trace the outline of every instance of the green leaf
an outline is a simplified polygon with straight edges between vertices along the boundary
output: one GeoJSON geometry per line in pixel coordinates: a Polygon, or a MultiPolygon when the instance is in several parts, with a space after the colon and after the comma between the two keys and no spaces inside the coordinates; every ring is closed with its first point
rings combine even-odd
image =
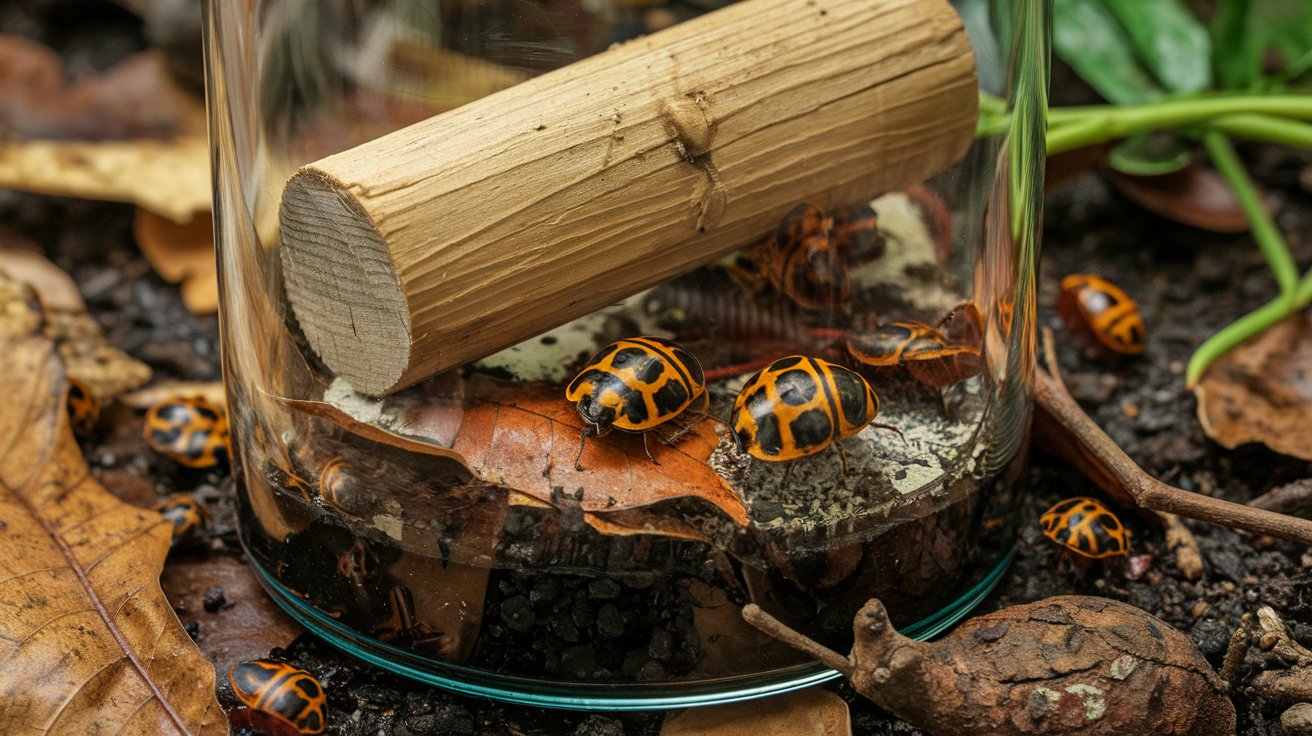
{"type": "Polygon", "coordinates": [[[1233,89],[1254,89],[1262,86],[1265,79],[1278,81],[1285,75],[1267,74],[1264,70],[1268,54],[1276,55],[1285,65],[1299,65],[1312,50],[1312,3],[1307,0],[1218,0],[1216,12],[1212,25],[1214,48],[1214,66],[1221,85],[1233,89]]]}
{"type": "Polygon", "coordinates": [[[1180,138],[1171,134],[1143,133],[1131,137],[1117,145],[1108,153],[1108,163],[1116,170],[1129,175],[1138,176],[1158,176],[1181,170],[1188,165],[1191,159],[1190,151],[1180,138]]]}
{"type": "Polygon", "coordinates": [[[1098,0],[1053,0],[1053,47],[1057,54],[1108,101],[1125,105],[1148,103],[1160,99],[1164,93],[1137,61],[1132,42],[1107,8],[1098,0]]]}
{"type": "Polygon", "coordinates": [[[1213,64],[1220,86],[1229,89],[1246,89],[1255,81],[1257,69],[1250,64],[1254,40],[1247,32],[1250,0],[1219,0],[1211,26],[1214,53],[1213,64]]]}
{"type": "Polygon", "coordinates": [[[1211,41],[1207,28],[1189,12],[1179,0],[1102,0],[1105,5],[1128,33],[1137,48],[1139,57],[1163,86],[1171,92],[1195,92],[1212,86],[1211,60],[1211,41]]]}

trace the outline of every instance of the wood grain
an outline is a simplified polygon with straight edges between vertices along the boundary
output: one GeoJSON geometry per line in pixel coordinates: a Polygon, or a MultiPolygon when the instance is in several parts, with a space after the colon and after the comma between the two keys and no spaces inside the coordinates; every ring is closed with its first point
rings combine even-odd
{"type": "Polygon", "coordinates": [[[944,0],[748,0],[631,42],[302,168],[287,184],[280,211],[287,294],[308,341],[329,368],[364,393],[383,394],[503,348],[700,265],[761,238],[801,199],[825,207],[862,201],[928,178],[955,163],[972,141],[978,104],[973,54],[959,18],[944,0]]]}

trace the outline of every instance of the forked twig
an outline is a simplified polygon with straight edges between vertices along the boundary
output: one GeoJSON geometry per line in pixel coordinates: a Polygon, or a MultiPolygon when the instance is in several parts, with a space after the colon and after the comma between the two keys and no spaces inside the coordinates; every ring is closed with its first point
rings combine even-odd
{"type": "Polygon", "coordinates": [[[824,646],[788,627],[752,602],[742,608],[742,617],[754,627],[782,642],[809,655],[826,666],[832,668],[850,679],[854,671],[854,666],[850,659],[824,646]]]}
{"type": "Polygon", "coordinates": [[[1171,486],[1149,475],[1103,432],[1070,395],[1058,371],[1052,333],[1045,328],[1043,346],[1047,369],[1036,370],[1036,406],[1034,438],[1045,450],[1070,462],[1106,492],[1120,500],[1148,510],[1158,511],[1274,537],[1312,546],[1312,521],[1209,497],[1171,486]]]}

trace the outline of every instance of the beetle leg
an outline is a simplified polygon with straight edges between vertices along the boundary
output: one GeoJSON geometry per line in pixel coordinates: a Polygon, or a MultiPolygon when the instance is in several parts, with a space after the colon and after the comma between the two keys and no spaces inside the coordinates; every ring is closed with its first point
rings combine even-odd
{"type": "Polygon", "coordinates": [[[849,466],[846,454],[839,442],[834,442],[832,445],[839,455],[842,466],[842,477],[845,478],[849,475],[849,466]]]}
{"type": "MultiPolygon", "coordinates": [[[[649,459],[653,464],[660,465],[660,462],[656,460],[650,451],[648,444],[648,435],[652,432],[643,432],[642,435],[644,450],[649,459]]],[[[662,437],[662,441],[668,442],[662,437]]]]}
{"type": "Polygon", "coordinates": [[[795,464],[791,461],[788,461],[787,465],[786,465],[784,474],[780,482],[780,488],[786,485],[795,464]]]}
{"type": "Polygon", "coordinates": [[[675,441],[692,431],[699,423],[709,418],[711,418],[709,414],[702,412],[694,412],[698,415],[695,420],[689,423],[681,425],[679,430],[669,437],[660,437],[665,444],[672,446],[675,441]]]}
{"type": "Polygon", "coordinates": [[[886,429],[897,433],[905,446],[908,444],[902,431],[896,427],[891,425],[879,423],[871,423],[871,426],[882,429],[886,429]]]}

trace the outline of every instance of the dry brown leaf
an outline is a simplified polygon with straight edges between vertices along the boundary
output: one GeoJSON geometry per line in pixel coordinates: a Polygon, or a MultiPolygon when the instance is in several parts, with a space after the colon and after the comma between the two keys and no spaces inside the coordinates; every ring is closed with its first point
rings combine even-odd
{"type": "Polygon", "coordinates": [[[612,513],[583,512],[583,519],[587,524],[600,533],[611,536],[631,536],[642,535],[659,536],[698,542],[713,544],[712,540],[704,533],[682,519],[674,516],[646,511],[641,509],[631,509],[612,513]]]}
{"type": "Polygon", "coordinates": [[[1195,162],[1178,171],[1158,176],[1132,176],[1107,168],[1106,173],[1115,186],[1125,195],[1149,211],[1176,222],[1219,233],[1240,233],[1249,230],[1248,221],[1236,197],[1217,171],[1195,162]]]}
{"type": "Polygon", "coordinates": [[[162,401],[179,397],[201,397],[212,404],[221,406],[226,405],[226,393],[221,381],[203,382],[165,381],[151,386],[130,392],[119,397],[120,402],[132,409],[144,410],[162,401]]]}
{"type": "Polygon", "coordinates": [[[0,410],[0,634],[0,733],[67,734],[105,733],[107,725],[122,734],[227,734],[226,719],[214,695],[214,672],[187,635],[167,604],[158,581],[170,538],[169,524],[156,514],[120,502],[91,478],[70,429],[64,407],[65,377],[53,343],[36,330],[12,331],[19,321],[6,320],[0,342],[0,391],[8,398],[0,410]]]}
{"type": "Polygon", "coordinates": [[[680,498],[697,498],[711,503],[740,525],[747,525],[747,510],[742,500],[706,462],[720,442],[712,421],[703,421],[671,447],[652,437],[648,444],[659,466],[646,457],[641,436],[615,431],[602,437],[588,436],[581,460],[582,471],[574,467],[583,422],[559,389],[544,385],[503,384],[477,378],[466,385],[444,384],[445,389],[425,389],[426,401],[418,401],[408,392],[379,400],[331,389],[333,403],[282,399],[289,408],[323,418],[352,433],[403,450],[445,457],[461,462],[477,479],[513,490],[512,505],[577,505],[584,513],[607,514],[609,519],[590,518],[589,523],[603,533],[654,534],[705,541],[705,536],[686,526],[654,521],[649,517],[621,519],[614,513],[680,498]],[[465,399],[463,408],[453,402],[452,395],[465,399]]]}
{"type": "Polygon", "coordinates": [[[463,420],[454,446],[477,478],[523,492],[542,501],[558,503],[561,489],[571,505],[576,504],[583,512],[615,512],[682,498],[697,498],[711,503],[740,525],[747,525],[747,510],[741,498],[706,463],[720,441],[713,421],[703,421],[671,447],[652,437],[648,444],[658,465],[647,459],[640,436],[616,431],[601,437],[588,436],[578,471],[574,464],[583,425],[573,405],[564,399],[560,389],[543,385],[501,385],[486,380],[469,385],[463,420]]]}
{"type": "Polygon", "coordinates": [[[0,109],[0,132],[21,138],[105,140],[172,136],[184,132],[205,133],[204,103],[199,97],[178,87],[171,78],[162,52],[149,50],[126,58],[104,74],[89,75],[69,84],[60,56],[47,47],[17,36],[0,35],[0,98],[6,102],[0,109]]]}
{"type": "Polygon", "coordinates": [[[406,451],[450,459],[465,464],[465,460],[459,453],[426,440],[405,436],[357,419],[330,403],[301,400],[279,399],[282,403],[292,410],[324,419],[347,431],[374,442],[406,451]]]}
{"type": "Polygon", "coordinates": [[[161,577],[161,585],[167,598],[181,619],[199,624],[196,644],[221,677],[226,677],[232,666],[243,660],[267,657],[272,648],[287,646],[305,630],[277,606],[264,591],[249,566],[232,557],[210,556],[204,559],[168,560],[161,577]],[[215,611],[206,610],[204,603],[206,591],[215,587],[222,589],[224,603],[215,611]]]}
{"type": "Polygon", "coordinates": [[[199,214],[187,223],[181,224],[138,207],[134,217],[133,228],[134,236],[142,253],[157,273],[168,283],[181,283],[181,294],[188,309],[195,314],[212,314],[218,310],[218,291],[217,270],[214,250],[212,217],[208,214],[199,214]]]}
{"type": "Polygon", "coordinates": [[[850,736],[852,730],[848,706],[839,696],[822,688],[813,687],[807,689],[761,700],[689,709],[666,716],[659,736],[850,736]]]}
{"type": "Polygon", "coordinates": [[[106,402],[124,392],[138,387],[149,381],[151,374],[149,367],[108,343],[99,326],[87,313],[74,284],[62,271],[42,257],[18,251],[11,251],[0,257],[0,274],[9,274],[14,280],[5,279],[4,302],[13,310],[11,315],[21,323],[33,321],[41,322],[46,336],[54,340],[68,375],[81,379],[101,402],[106,402]],[[28,288],[34,289],[44,310],[29,310],[25,304],[27,297],[18,294],[28,288]],[[70,310],[75,294],[77,307],[70,310]]]}
{"type": "Polygon", "coordinates": [[[1312,461],[1312,319],[1305,313],[1288,318],[1215,361],[1194,390],[1198,403],[1198,416],[1208,436],[1223,446],[1232,449],[1248,442],[1261,442],[1276,452],[1312,461]]]}
{"type": "Polygon", "coordinates": [[[28,284],[34,288],[46,309],[69,311],[86,311],[86,305],[76,284],[70,276],[40,253],[20,248],[0,248],[0,270],[11,277],[28,284]]]}
{"type": "Polygon", "coordinates": [[[0,188],[11,188],[47,194],[134,203],[179,223],[187,223],[197,213],[211,210],[208,144],[204,135],[189,135],[167,140],[146,139],[114,142],[69,142],[44,140],[12,141],[0,143],[0,188]]]}

